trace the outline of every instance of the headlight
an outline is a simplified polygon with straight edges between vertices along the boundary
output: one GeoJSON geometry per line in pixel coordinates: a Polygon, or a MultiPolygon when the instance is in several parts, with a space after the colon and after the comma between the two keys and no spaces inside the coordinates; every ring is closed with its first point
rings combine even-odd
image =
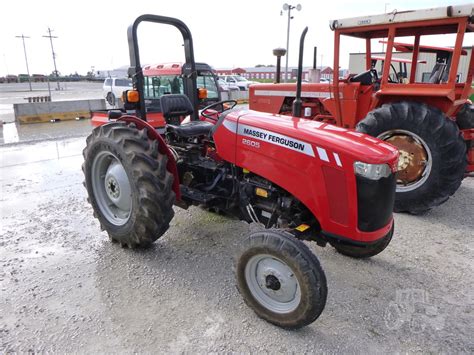
{"type": "Polygon", "coordinates": [[[372,180],[378,180],[381,178],[390,176],[391,172],[390,166],[387,164],[372,164],[356,161],[354,164],[354,170],[355,174],[372,180]]]}

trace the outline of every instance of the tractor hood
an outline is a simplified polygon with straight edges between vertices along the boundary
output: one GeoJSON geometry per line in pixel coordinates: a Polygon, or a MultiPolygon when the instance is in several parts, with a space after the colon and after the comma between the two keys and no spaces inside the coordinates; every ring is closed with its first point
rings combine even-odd
{"type": "Polygon", "coordinates": [[[334,152],[341,153],[356,160],[372,164],[377,164],[388,163],[395,171],[398,154],[398,150],[393,146],[383,141],[362,133],[329,124],[302,118],[264,113],[251,110],[242,110],[229,114],[238,119],[239,133],[261,140],[271,140],[288,144],[289,148],[302,147],[297,145],[299,141],[305,146],[304,149],[308,149],[317,154],[327,149],[334,152]],[[271,133],[275,133],[280,137],[293,138],[293,141],[283,138],[277,138],[271,133]],[[305,143],[310,143],[311,146],[306,146],[305,143]],[[252,131],[252,127],[258,129],[252,131]]]}

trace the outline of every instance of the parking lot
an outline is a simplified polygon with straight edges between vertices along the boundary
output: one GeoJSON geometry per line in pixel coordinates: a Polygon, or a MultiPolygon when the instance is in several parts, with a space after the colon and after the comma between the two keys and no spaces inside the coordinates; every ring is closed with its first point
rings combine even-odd
{"type": "Polygon", "coordinates": [[[82,183],[82,150],[90,127],[87,120],[17,127],[18,141],[0,147],[1,206],[0,273],[0,349],[5,352],[211,352],[397,352],[472,353],[474,349],[473,233],[474,227],[473,208],[474,180],[467,177],[455,195],[445,204],[421,216],[395,214],[396,231],[392,243],[383,253],[369,260],[354,260],[336,253],[331,247],[321,248],[312,243],[307,244],[318,257],[327,275],[329,293],[325,311],[314,324],[298,331],[284,331],[261,320],[245,305],[236,288],[233,273],[233,260],[243,238],[258,227],[193,208],[186,211],[176,208],[176,215],[168,232],[148,250],[134,251],[112,244],[92,215],[82,183]]]}

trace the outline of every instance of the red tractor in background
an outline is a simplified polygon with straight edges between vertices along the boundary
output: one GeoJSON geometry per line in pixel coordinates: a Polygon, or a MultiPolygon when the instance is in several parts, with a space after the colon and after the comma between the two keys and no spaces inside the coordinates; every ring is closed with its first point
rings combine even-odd
{"type": "MultiPolygon", "coordinates": [[[[469,99],[474,68],[474,55],[469,57],[467,75],[458,82],[458,70],[462,57],[468,53],[462,48],[465,34],[474,31],[474,14],[472,5],[463,5],[421,10],[401,12],[331,21],[330,26],[334,31],[334,79],[332,83],[298,83],[301,87],[301,111],[305,118],[334,124],[340,127],[355,129],[386,141],[398,148],[400,153],[398,166],[395,211],[407,211],[415,214],[423,212],[446,201],[459,187],[465,175],[474,172],[474,110],[469,99]],[[365,71],[342,79],[338,75],[341,41],[348,38],[362,40],[365,44],[365,71]],[[422,44],[425,39],[439,34],[455,34],[455,42],[452,48],[431,47],[422,44]],[[436,54],[436,61],[426,82],[421,82],[419,54],[423,52],[436,54]],[[406,69],[397,71],[394,64],[402,65],[394,50],[413,53],[406,69]],[[386,42],[386,54],[382,57],[372,57],[372,48],[375,43],[386,42]],[[374,66],[377,61],[383,61],[381,76],[374,66]]],[[[258,84],[250,87],[249,108],[260,111],[290,115],[296,94],[295,84],[258,84]]]]}
{"type": "Polygon", "coordinates": [[[357,258],[367,258],[379,254],[389,245],[394,231],[393,210],[398,152],[393,146],[372,137],[328,124],[295,117],[273,115],[235,107],[236,101],[228,100],[211,104],[199,111],[197,74],[191,34],[187,26],[178,19],[152,15],[141,15],[128,29],[131,66],[129,70],[134,89],[124,92],[126,112],[110,111],[110,122],[94,127],[83,152],[85,183],[91,205],[102,229],[106,230],[111,240],[129,248],[146,247],[162,236],[168,229],[174,214],[173,205],[185,208],[196,205],[242,220],[259,224],[262,228],[248,237],[236,262],[235,270],[238,288],[246,303],[262,318],[274,324],[291,329],[309,324],[319,317],[326,303],[327,287],[325,275],[316,257],[302,240],[313,241],[322,246],[329,243],[341,254],[357,258]],[[182,78],[190,89],[189,94],[165,94],[160,97],[160,108],[166,124],[161,132],[148,123],[147,82],[140,63],[137,30],[142,21],[172,25],[181,32],[184,42],[185,66],[190,72],[182,78]]]}
{"type": "MultiPolygon", "coordinates": [[[[166,123],[162,113],[160,99],[163,95],[172,94],[183,94],[189,97],[195,94],[196,88],[190,87],[190,83],[184,78],[189,75],[190,68],[183,63],[162,63],[160,64],[147,65],[143,67],[144,85],[144,94],[148,123],[160,131],[164,130],[166,123]]],[[[215,102],[221,101],[221,97],[218,84],[218,78],[209,64],[199,62],[194,64],[197,74],[196,81],[198,93],[198,108],[201,109],[215,102]]],[[[109,122],[109,110],[99,110],[91,112],[91,122],[93,126],[99,126],[109,122]]],[[[116,110],[116,114],[125,113],[127,110],[116,110]]]]}

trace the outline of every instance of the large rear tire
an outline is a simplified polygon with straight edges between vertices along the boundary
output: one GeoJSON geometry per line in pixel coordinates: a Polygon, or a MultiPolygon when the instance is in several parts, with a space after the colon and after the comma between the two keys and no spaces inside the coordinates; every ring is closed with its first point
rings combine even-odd
{"type": "Polygon", "coordinates": [[[368,134],[386,141],[398,147],[400,154],[395,207],[396,212],[408,212],[416,214],[422,213],[445,202],[459,187],[463,178],[467,162],[466,157],[466,146],[455,123],[447,118],[440,110],[418,102],[399,102],[395,103],[385,104],[369,113],[366,118],[357,124],[356,130],[368,134]]]}
{"type": "Polygon", "coordinates": [[[148,138],[146,129],[138,130],[133,124],[129,125],[123,122],[108,124],[95,128],[92,133],[87,139],[87,145],[83,152],[85,161],[82,167],[85,177],[85,185],[89,196],[88,200],[94,209],[94,215],[99,221],[102,229],[107,231],[111,239],[131,248],[148,246],[165,233],[174,214],[172,206],[176,197],[172,189],[173,176],[167,169],[167,157],[158,151],[158,142],[148,138]]]}
{"type": "Polygon", "coordinates": [[[287,329],[296,329],[309,324],[316,320],[324,309],[327,295],[327,285],[325,275],[316,257],[303,242],[296,239],[291,235],[282,231],[274,230],[266,230],[251,234],[246,241],[245,249],[238,259],[236,266],[236,274],[238,289],[247,305],[254,310],[257,315],[268,322],[287,329]]]}

